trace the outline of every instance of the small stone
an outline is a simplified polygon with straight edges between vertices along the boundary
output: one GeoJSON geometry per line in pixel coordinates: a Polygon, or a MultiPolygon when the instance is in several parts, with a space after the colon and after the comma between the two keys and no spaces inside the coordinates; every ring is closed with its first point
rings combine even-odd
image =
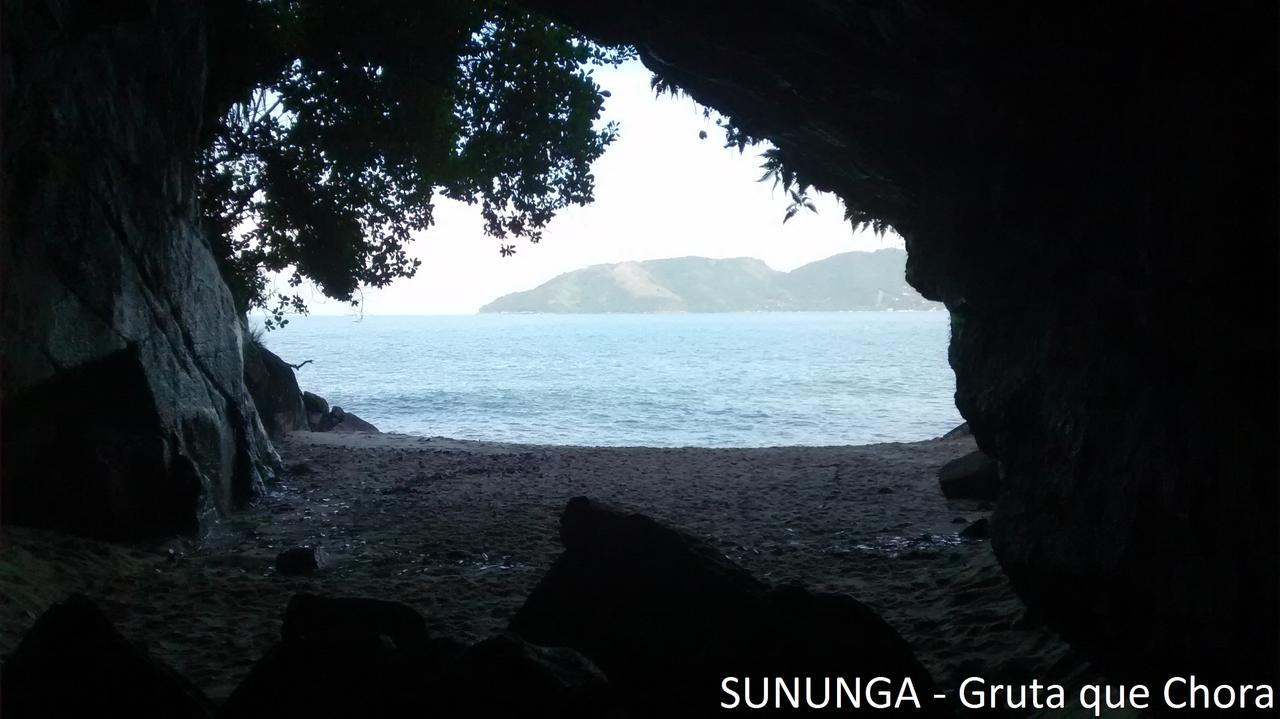
{"type": "Polygon", "coordinates": [[[310,546],[293,547],[282,552],[276,557],[276,573],[281,576],[312,576],[318,572],[329,568],[331,562],[329,557],[322,548],[310,546]]]}

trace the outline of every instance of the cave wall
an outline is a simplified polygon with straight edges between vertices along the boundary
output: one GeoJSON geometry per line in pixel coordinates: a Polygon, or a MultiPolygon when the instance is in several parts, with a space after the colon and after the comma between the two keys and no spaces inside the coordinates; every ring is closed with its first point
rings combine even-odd
{"type": "Polygon", "coordinates": [[[123,539],[197,531],[219,513],[246,501],[278,463],[243,385],[240,320],[198,227],[193,166],[197,148],[206,69],[202,2],[120,3],[3,0],[0,106],[3,113],[2,200],[0,266],[2,270],[3,486],[3,521],[123,539]]]}
{"type": "Polygon", "coordinates": [[[928,298],[945,302],[952,315],[950,357],[957,381],[956,402],[982,447],[1001,461],[1004,491],[993,519],[993,549],[1026,603],[1113,677],[1158,682],[1178,671],[1242,682],[1276,678],[1278,635],[1277,358],[1276,6],[1272,3],[952,3],[905,0],[766,3],[567,0],[530,0],[526,3],[609,43],[635,45],[649,68],[781,149],[788,163],[818,186],[894,226],[908,242],[908,280],[928,298]]]}

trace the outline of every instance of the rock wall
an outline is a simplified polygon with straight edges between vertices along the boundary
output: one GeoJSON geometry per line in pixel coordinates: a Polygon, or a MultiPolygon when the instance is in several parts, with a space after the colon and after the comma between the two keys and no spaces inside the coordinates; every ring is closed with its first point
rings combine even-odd
{"type": "Polygon", "coordinates": [[[198,530],[202,520],[247,500],[277,462],[244,386],[239,321],[212,255],[198,231],[193,170],[206,74],[202,2],[118,3],[4,0],[0,98],[3,108],[2,209],[3,325],[3,520],[121,539],[198,530]]]}
{"type": "Polygon", "coordinates": [[[531,0],[527,2],[607,42],[635,44],[647,66],[752,134],[775,142],[790,167],[867,215],[889,221],[908,241],[908,280],[928,298],[945,301],[952,314],[951,362],[957,377],[956,402],[983,450],[1001,461],[1005,491],[993,521],[993,547],[1026,603],[1114,677],[1158,681],[1177,671],[1241,681],[1275,678],[1277,663],[1277,433],[1276,8],[1274,3],[1042,3],[800,2],[761,4],[648,0],[531,0]]]}

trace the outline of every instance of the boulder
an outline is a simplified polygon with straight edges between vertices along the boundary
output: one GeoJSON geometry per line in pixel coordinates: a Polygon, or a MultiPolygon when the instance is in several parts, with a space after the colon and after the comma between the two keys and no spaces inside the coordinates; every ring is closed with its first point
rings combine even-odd
{"type": "Polygon", "coordinates": [[[302,546],[288,549],[279,553],[276,558],[275,565],[277,574],[281,576],[312,576],[330,566],[330,557],[321,547],[302,546]]]}
{"type": "Polygon", "coordinates": [[[4,664],[0,681],[0,714],[7,719],[102,716],[165,719],[193,719],[213,716],[213,705],[195,687],[120,634],[92,600],[76,594],[43,613],[4,664]]]}
{"type": "Polygon", "coordinates": [[[330,410],[328,415],[321,421],[316,430],[317,431],[354,432],[380,433],[375,426],[353,414],[345,411],[340,407],[335,406],[330,410]]]}
{"type": "Polygon", "coordinates": [[[245,385],[252,397],[262,422],[271,438],[280,439],[292,431],[305,429],[309,427],[302,393],[299,388],[293,367],[255,340],[251,338],[244,345],[245,385]]]}
{"type": "Polygon", "coordinates": [[[305,390],[302,394],[302,399],[308,427],[313,431],[317,430],[325,418],[329,413],[329,406],[327,401],[318,395],[305,390]]]}
{"type": "Polygon", "coordinates": [[[941,436],[940,439],[946,440],[972,437],[972,433],[968,422],[964,422],[941,436]]]}
{"type": "Polygon", "coordinates": [[[561,540],[565,548],[513,618],[508,629],[537,644],[572,647],[594,660],[642,716],[665,711],[683,716],[708,714],[727,698],[720,690],[725,676],[881,676],[911,679],[921,697],[931,696],[931,679],[901,637],[872,611],[850,597],[816,594],[794,586],[775,588],[758,581],[706,543],[641,515],[580,497],[571,500],[561,518],[561,540]]]}
{"type": "Polygon", "coordinates": [[[944,496],[951,499],[966,499],[991,500],[998,497],[1000,490],[1000,480],[998,463],[978,449],[970,453],[946,463],[938,472],[939,483],[944,496]]]}

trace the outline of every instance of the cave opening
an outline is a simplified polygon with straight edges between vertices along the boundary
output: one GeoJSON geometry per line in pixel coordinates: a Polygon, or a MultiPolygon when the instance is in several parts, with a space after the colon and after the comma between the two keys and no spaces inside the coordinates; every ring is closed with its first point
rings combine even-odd
{"type": "MultiPolygon", "coordinates": [[[[859,444],[934,439],[961,424],[945,350],[950,332],[944,305],[925,300],[906,283],[904,241],[890,229],[858,228],[837,199],[765,174],[774,149],[766,143],[737,148],[724,127],[729,122],[683,97],[654,92],[660,80],[635,60],[591,70],[607,100],[596,126],[617,125],[618,136],[593,166],[595,197],[590,205],[565,209],[546,227],[542,243],[485,241],[479,209],[446,198],[435,203],[433,227],[415,236],[408,253],[421,264],[415,275],[360,292],[359,306],[327,298],[311,281],[300,286],[309,315],[286,314],[284,327],[264,308],[251,313],[257,342],[289,363],[311,362],[297,370],[299,385],[388,432],[531,444],[738,447],[859,444]]],[[[272,274],[273,292],[287,287],[288,271],[272,274]]]]}

